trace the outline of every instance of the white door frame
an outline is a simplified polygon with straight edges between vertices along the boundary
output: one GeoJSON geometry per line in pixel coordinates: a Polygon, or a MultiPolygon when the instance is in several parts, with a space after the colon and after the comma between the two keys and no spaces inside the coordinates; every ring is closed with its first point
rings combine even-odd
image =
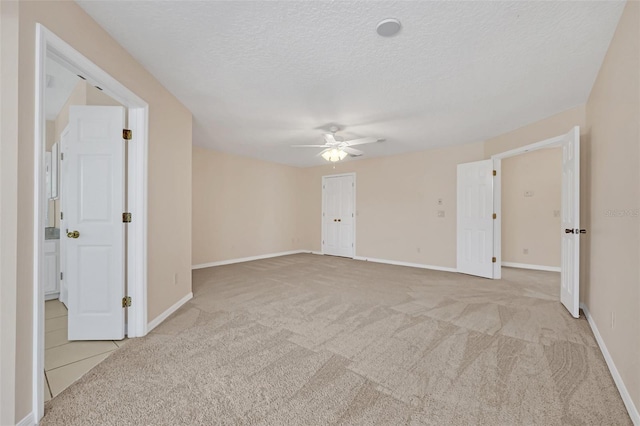
{"type": "Polygon", "coordinates": [[[41,24],[36,24],[36,31],[34,154],[34,204],[33,299],[33,411],[38,422],[44,414],[44,295],[41,283],[44,255],[44,232],[43,221],[44,185],[43,166],[45,147],[45,119],[44,108],[46,81],[46,57],[53,58],[71,71],[84,77],[88,83],[98,87],[106,94],[126,107],[128,111],[128,128],[133,131],[133,137],[128,146],[127,210],[133,214],[133,222],[127,225],[127,293],[135,302],[128,308],[127,333],[129,337],[139,337],[147,334],[147,175],[148,141],[148,104],[143,100],[41,24]]]}
{"type": "MultiPolygon", "coordinates": [[[[357,220],[356,193],[357,186],[356,183],[356,175],[355,171],[350,173],[346,173],[329,175],[322,176],[322,181],[321,183],[324,188],[326,178],[331,178],[349,176],[353,176],[353,191],[352,195],[353,199],[354,214],[353,219],[353,233],[352,237],[353,245],[353,250],[351,258],[356,258],[356,218],[357,220]]],[[[325,255],[323,241],[325,233],[324,215],[325,207],[325,198],[321,188],[322,205],[321,218],[321,254],[325,255]]]]}
{"type": "Polygon", "coordinates": [[[497,172],[494,181],[494,211],[497,216],[495,222],[493,235],[494,239],[494,254],[496,258],[496,262],[494,265],[494,279],[501,279],[502,256],[501,249],[501,216],[501,160],[541,149],[553,148],[561,146],[566,135],[558,136],[511,150],[496,154],[491,157],[493,161],[494,170],[497,172]]]}

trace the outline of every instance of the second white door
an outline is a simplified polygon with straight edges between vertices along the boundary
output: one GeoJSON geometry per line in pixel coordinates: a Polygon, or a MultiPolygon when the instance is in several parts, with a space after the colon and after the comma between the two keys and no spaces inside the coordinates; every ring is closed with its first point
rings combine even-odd
{"type": "Polygon", "coordinates": [[[457,169],[457,272],[488,278],[493,278],[493,264],[495,260],[493,253],[493,164],[492,160],[486,160],[471,163],[459,164],[457,169]]]}
{"type": "Polygon", "coordinates": [[[345,175],[327,176],[323,177],[323,188],[322,192],[323,196],[323,239],[322,244],[323,254],[347,257],[354,257],[355,213],[355,175],[345,175]]]}

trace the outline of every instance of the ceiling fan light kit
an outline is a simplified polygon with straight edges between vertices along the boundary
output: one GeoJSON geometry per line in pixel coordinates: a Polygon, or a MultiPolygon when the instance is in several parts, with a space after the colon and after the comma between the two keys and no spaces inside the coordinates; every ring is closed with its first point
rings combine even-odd
{"type": "Polygon", "coordinates": [[[341,149],[338,149],[334,148],[325,151],[321,154],[324,159],[331,162],[336,162],[344,159],[349,154],[341,149]]]}
{"type": "Polygon", "coordinates": [[[362,156],[364,152],[352,146],[381,142],[385,140],[372,137],[366,137],[350,140],[345,140],[341,137],[334,135],[339,129],[335,125],[330,128],[331,133],[325,133],[323,136],[325,143],[324,145],[292,145],[292,147],[301,148],[323,148],[325,149],[316,155],[321,156],[327,161],[332,162],[337,162],[343,160],[348,156],[355,157],[362,156]]]}

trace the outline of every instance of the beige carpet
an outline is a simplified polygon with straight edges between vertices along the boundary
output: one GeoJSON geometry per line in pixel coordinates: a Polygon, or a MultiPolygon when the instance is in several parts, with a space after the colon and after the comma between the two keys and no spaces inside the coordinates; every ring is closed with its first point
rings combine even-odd
{"type": "Polygon", "coordinates": [[[558,301],[559,273],[504,269],[504,280],[492,281],[455,274],[312,255],[296,255],[194,271],[194,299],[143,339],[133,340],[47,404],[43,425],[333,425],[561,425],[626,425],[631,423],[585,318],[573,320],[558,301]]]}

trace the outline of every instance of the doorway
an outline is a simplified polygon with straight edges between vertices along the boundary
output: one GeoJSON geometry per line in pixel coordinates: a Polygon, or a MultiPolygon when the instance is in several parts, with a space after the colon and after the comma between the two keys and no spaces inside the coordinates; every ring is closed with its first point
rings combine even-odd
{"type": "MultiPolygon", "coordinates": [[[[111,98],[127,109],[128,128],[132,136],[128,147],[126,161],[122,163],[127,172],[126,196],[127,210],[135,219],[127,225],[128,235],[123,262],[127,263],[126,278],[128,283],[127,296],[135,301],[127,310],[126,321],[123,325],[129,338],[143,336],[147,333],[146,284],[147,161],[148,141],[147,132],[148,104],[43,26],[36,24],[36,110],[34,128],[34,242],[33,263],[34,267],[33,298],[34,319],[33,366],[33,408],[37,421],[44,415],[45,375],[45,337],[45,319],[44,284],[47,273],[45,253],[45,219],[48,202],[45,179],[46,139],[46,116],[47,62],[52,61],[79,77],[92,87],[111,98]]],[[[48,317],[64,318],[64,305],[60,304],[47,312],[48,317]]],[[[118,300],[120,309],[122,309],[122,300],[118,300]]],[[[53,215],[60,213],[53,208],[53,215]]]]}
{"type": "Polygon", "coordinates": [[[125,111],[123,106],[51,58],[46,58],[47,84],[44,98],[46,123],[45,148],[45,232],[44,249],[45,267],[42,275],[45,301],[45,345],[44,354],[45,376],[44,402],[54,397],[124,344],[124,311],[118,304],[125,287],[124,250],[127,227],[117,220],[123,209],[125,178],[124,173],[126,140],[122,140],[125,111]],[[105,230],[109,233],[108,238],[101,237],[105,230]],[[70,226],[81,231],[70,231],[70,226]]]}
{"type": "Polygon", "coordinates": [[[587,231],[580,229],[580,130],[577,125],[566,134],[492,156],[493,164],[498,178],[494,180],[494,209],[496,216],[494,227],[494,251],[496,259],[494,278],[501,277],[502,251],[502,160],[522,154],[550,148],[558,147],[562,150],[561,173],[561,188],[560,227],[557,232],[561,235],[561,259],[560,268],[561,276],[560,301],[574,318],[579,318],[580,262],[580,251],[579,236],[587,231]]]}
{"type": "Polygon", "coordinates": [[[355,181],[355,173],[322,176],[322,254],[353,258],[355,254],[355,181]]]}
{"type": "Polygon", "coordinates": [[[525,153],[553,147],[560,147],[562,151],[561,208],[560,207],[561,227],[558,231],[561,236],[561,278],[560,301],[575,318],[579,318],[579,236],[587,231],[580,228],[580,136],[579,127],[575,126],[568,133],[536,143],[495,155],[489,160],[463,164],[458,166],[458,238],[457,242],[458,272],[472,274],[494,279],[501,279],[502,249],[502,188],[501,184],[502,174],[501,160],[525,153]],[[477,256],[467,256],[466,253],[480,253],[485,263],[480,275],[472,267],[477,256]],[[491,229],[492,239],[488,235],[487,229],[491,229]],[[471,190],[462,191],[465,187],[471,190]],[[494,255],[489,258],[491,251],[494,255]]]}

